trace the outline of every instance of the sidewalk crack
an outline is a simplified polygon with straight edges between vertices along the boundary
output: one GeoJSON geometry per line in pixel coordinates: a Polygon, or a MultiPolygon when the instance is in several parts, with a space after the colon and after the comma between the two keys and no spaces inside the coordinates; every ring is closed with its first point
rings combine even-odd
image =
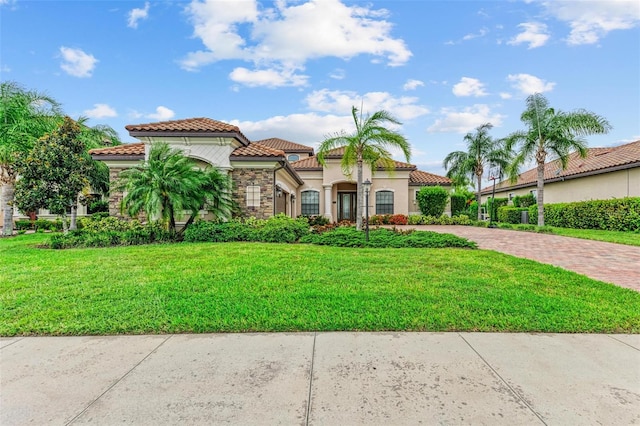
{"type": "Polygon", "coordinates": [[[71,420],[67,422],[65,426],[69,426],[73,423],[92,406],[106,394],[123,380],[140,365],[170,339],[174,336],[172,334],[165,339],[160,342],[156,347],[145,356],[130,369],[103,392],[75,416],[71,420]]]}
{"type": "Polygon", "coordinates": [[[316,344],[317,332],[314,332],[313,344],[311,361],[310,370],[310,376],[308,394],[308,399],[306,412],[305,425],[308,426],[309,424],[310,413],[312,405],[312,392],[313,378],[314,370],[315,352],[316,344]]]}
{"type": "Polygon", "coordinates": [[[524,405],[528,407],[531,412],[546,426],[547,424],[538,412],[510,385],[482,355],[459,333],[458,334],[462,339],[478,356],[504,384],[524,405]]]}

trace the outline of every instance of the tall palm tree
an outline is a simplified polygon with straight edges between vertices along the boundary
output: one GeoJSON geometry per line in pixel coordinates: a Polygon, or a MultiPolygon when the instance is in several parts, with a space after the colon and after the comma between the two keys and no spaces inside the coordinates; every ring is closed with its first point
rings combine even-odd
{"type": "MultiPolygon", "coordinates": [[[[447,177],[455,180],[459,180],[468,177],[472,179],[476,178],[476,200],[479,207],[481,204],[481,182],[484,171],[491,165],[498,167],[502,170],[506,169],[509,163],[511,156],[511,152],[506,147],[502,140],[495,140],[489,135],[489,131],[493,127],[491,123],[485,123],[476,128],[475,133],[468,133],[463,137],[467,147],[467,151],[455,151],[448,154],[444,160],[443,165],[447,172],[447,177]]],[[[481,220],[481,209],[478,207],[478,220],[481,220]]]]}
{"type": "Polygon", "coordinates": [[[549,106],[549,101],[541,94],[537,93],[526,98],[526,109],[521,116],[521,120],[529,129],[515,132],[507,137],[507,147],[511,149],[516,148],[517,153],[510,172],[512,181],[516,181],[519,168],[528,161],[535,160],[537,167],[537,190],[538,226],[544,226],[544,173],[547,156],[551,155],[559,160],[564,170],[567,165],[570,151],[577,151],[583,159],[587,154],[587,143],[583,136],[594,134],[606,134],[611,128],[609,122],[604,118],[592,112],[582,109],[570,112],[557,111],[549,106]]]}
{"type": "Polygon", "coordinates": [[[62,115],[59,104],[52,98],[42,93],[25,89],[15,82],[1,82],[0,87],[0,185],[2,186],[1,207],[4,214],[3,227],[3,235],[13,235],[13,206],[17,174],[15,168],[15,163],[18,155],[26,153],[31,149],[36,140],[53,130],[59,125],[62,115]]]}
{"type": "Polygon", "coordinates": [[[229,182],[222,174],[210,171],[206,172],[197,169],[194,162],[180,151],[169,147],[167,143],[154,143],[151,147],[148,160],[137,166],[122,172],[116,189],[128,191],[122,202],[122,207],[132,217],[144,212],[150,220],[161,220],[171,232],[176,232],[176,218],[187,210],[191,216],[189,224],[193,221],[198,212],[204,205],[211,206],[219,217],[227,218],[230,213],[229,189],[225,184],[229,182]]]}
{"type": "Polygon", "coordinates": [[[344,153],[341,161],[341,165],[346,175],[350,175],[355,165],[357,176],[357,190],[356,225],[358,230],[362,230],[363,188],[363,163],[368,164],[374,171],[377,164],[382,163],[387,169],[392,170],[394,165],[389,149],[394,148],[400,149],[408,162],[411,154],[410,143],[399,132],[385,128],[384,124],[402,125],[397,119],[383,109],[363,118],[362,114],[358,115],[359,110],[353,105],[352,114],[355,126],[355,132],[348,134],[344,132],[325,139],[320,145],[317,155],[318,162],[322,165],[326,165],[325,157],[330,150],[344,146],[344,153]]]}

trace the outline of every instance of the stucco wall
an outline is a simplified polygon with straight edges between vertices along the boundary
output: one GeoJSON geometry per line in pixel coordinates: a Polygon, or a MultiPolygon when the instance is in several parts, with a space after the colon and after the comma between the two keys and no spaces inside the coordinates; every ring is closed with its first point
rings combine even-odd
{"type": "MultiPolygon", "coordinates": [[[[544,184],[544,204],[605,199],[631,197],[640,197],[640,167],[624,170],[608,173],[544,184]]],[[[536,189],[535,184],[533,186],[516,190],[502,190],[496,189],[496,197],[508,197],[511,192],[515,195],[525,195],[536,189]]],[[[482,195],[483,203],[491,195],[482,195]]]]}

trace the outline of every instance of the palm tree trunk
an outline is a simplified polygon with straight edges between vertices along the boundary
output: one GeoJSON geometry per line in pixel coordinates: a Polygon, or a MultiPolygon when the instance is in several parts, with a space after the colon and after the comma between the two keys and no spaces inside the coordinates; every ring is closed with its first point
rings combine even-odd
{"type": "Polygon", "coordinates": [[[361,231],[362,227],[363,203],[364,205],[363,196],[363,160],[360,158],[358,158],[357,163],[357,195],[356,218],[356,229],[361,231]]]}
{"type": "Polygon", "coordinates": [[[480,221],[482,220],[481,196],[481,183],[482,175],[480,174],[475,176],[477,176],[477,187],[476,200],[478,208],[477,216],[477,220],[480,221]]]}
{"type": "Polygon", "coordinates": [[[14,182],[6,182],[6,180],[2,186],[1,198],[2,200],[2,210],[4,214],[3,225],[3,230],[2,235],[9,236],[13,234],[13,204],[15,189],[14,182]]]}
{"type": "Polygon", "coordinates": [[[537,167],[537,194],[536,194],[538,210],[538,226],[544,226],[544,178],[545,162],[538,162],[537,167]]]}

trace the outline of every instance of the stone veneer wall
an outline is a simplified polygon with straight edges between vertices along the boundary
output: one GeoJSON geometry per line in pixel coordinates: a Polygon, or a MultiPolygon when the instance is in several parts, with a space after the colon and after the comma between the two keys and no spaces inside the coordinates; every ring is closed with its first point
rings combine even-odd
{"type": "MultiPolygon", "coordinates": [[[[123,219],[128,217],[120,212],[120,205],[123,198],[123,193],[121,192],[111,191],[109,195],[109,215],[123,219]]],[[[118,180],[120,173],[126,168],[109,168],[109,179],[111,184],[118,180]]]]}
{"type": "Polygon", "coordinates": [[[255,217],[261,219],[265,219],[273,216],[274,208],[274,173],[272,169],[264,169],[248,168],[246,169],[234,169],[231,173],[234,186],[233,191],[233,197],[240,207],[241,215],[245,217],[255,217]],[[246,202],[246,186],[260,185],[260,207],[247,207],[246,202]]]}

